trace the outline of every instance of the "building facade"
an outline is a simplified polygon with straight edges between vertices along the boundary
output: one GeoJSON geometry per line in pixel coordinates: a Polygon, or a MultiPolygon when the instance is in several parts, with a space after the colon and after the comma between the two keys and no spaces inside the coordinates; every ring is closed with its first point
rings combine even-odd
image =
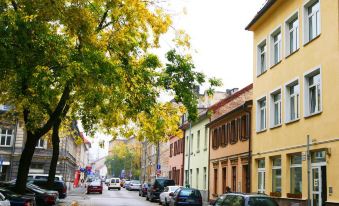
{"type": "Polygon", "coordinates": [[[233,192],[242,192],[246,193],[250,192],[250,168],[249,164],[250,154],[250,141],[251,129],[250,125],[251,119],[252,97],[252,84],[234,93],[230,96],[213,105],[209,108],[210,114],[210,121],[206,126],[209,130],[209,172],[209,199],[215,199],[219,196],[227,191],[227,186],[233,192]]]}
{"type": "Polygon", "coordinates": [[[169,141],[170,145],[169,164],[169,170],[170,168],[169,174],[169,178],[174,180],[176,184],[176,185],[180,185],[183,186],[184,184],[184,157],[183,152],[184,154],[184,138],[175,137],[171,137],[169,141]]]}
{"type": "Polygon", "coordinates": [[[339,89],[338,79],[339,75],[339,1],[325,0],[269,0],[249,24],[246,29],[254,33],[253,92],[253,108],[252,135],[252,192],[262,192],[278,198],[280,205],[289,205],[294,204],[305,205],[309,202],[311,206],[339,205],[339,182],[336,178],[338,177],[339,155],[339,130],[336,124],[338,120],[337,107],[339,103],[339,98],[336,93],[339,89]]]}

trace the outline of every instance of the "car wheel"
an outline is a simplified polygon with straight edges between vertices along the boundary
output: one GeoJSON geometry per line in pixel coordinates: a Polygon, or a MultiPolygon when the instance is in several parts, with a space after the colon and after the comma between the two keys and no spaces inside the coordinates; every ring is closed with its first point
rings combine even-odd
{"type": "Polygon", "coordinates": [[[166,197],[165,200],[164,205],[167,206],[168,206],[167,199],[166,197]]]}
{"type": "Polygon", "coordinates": [[[119,192],[121,189],[122,188],[118,188],[119,192]]]}
{"type": "Polygon", "coordinates": [[[147,202],[149,199],[147,194],[146,197],[147,202]]]}
{"type": "Polygon", "coordinates": [[[102,194],[102,191],[99,193],[102,194]]]}

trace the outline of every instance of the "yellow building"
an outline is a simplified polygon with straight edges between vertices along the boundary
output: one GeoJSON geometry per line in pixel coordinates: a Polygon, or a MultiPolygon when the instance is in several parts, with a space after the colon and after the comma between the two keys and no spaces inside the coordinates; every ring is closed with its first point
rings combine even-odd
{"type": "Polygon", "coordinates": [[[312,206],[339,205],[339,128],[338,124],[339,82],[339,0],[269,0],[249,24],[246,29],[254,33],[254,40],[253,51],[254,55],[253,72],[253,117],[252,126],[253,130],[252,149],[252,192],[263,192],[272,196],[276,196],[281,206],[294,204],[299,205],[307,205],[308,200],[312,206]],[[307,138],[308,134],[310,138],[309,144],[310,152],[307,152],[307,138]]]}

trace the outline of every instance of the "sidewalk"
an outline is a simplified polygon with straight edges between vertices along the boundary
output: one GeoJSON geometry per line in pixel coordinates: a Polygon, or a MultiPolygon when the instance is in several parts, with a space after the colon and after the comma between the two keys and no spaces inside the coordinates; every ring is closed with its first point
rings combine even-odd
{"type": "Polygon", "coordinates": [[[85,193],[86,195],[87,188],[83,187],[73,188],[70,192],[69,191],[66,198],[64,199],[60,199],[57,205],[60,206],[79,206],[78,202],[86,198],[85,193]]]}

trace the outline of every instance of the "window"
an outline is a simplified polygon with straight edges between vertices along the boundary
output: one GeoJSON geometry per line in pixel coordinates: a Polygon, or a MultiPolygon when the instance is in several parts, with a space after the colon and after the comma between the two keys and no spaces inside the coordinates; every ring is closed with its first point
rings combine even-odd
{"type": "Polygon", "coordinates": [[[281,124],[281,89],[280,89],[278,90],[277,90],[272,93],[271,94],[271,101],[270,114],[271,112],[270,118],[271,124],[271,128],[277,126],[281,124]]]}
{"type": "Polygon", "coordinates": [[[46,142],[42,139],[39,139],[37,144],[36,147],[37,148],[44,148],[44,142],[46,142]]]}
{"type": "Polygon", "coordinates": [[[189,184],[188,180],[189,176],[188,178],[189,175],[188,170],[185,170],[185,180],[186,184],[189,184]]]}
{"type": "Polygon", "coordinates": [[[170,157],[172,157],[173,147],[173,143],[171,143],[170,146],[170,157]]]}
{"type": "Polygon", "coordinates": [[[250,114],[247,114],[241,117],[241,140],[244,141],[248,140],[250,136],[250,114]]]}
{"type": "Polygon", "coordinates": [[[1,133],[0,140],[0,146],[11,146],[12,142],[13,134],[13,130],[11,129],[0,129],[1,133]]]}
{"type": "Polygon", "coordinates": [[[207,146],[208,132],[208,128],[205,128],[205,132],[204,141],[204,150],[207,150],[207,146]]]}
{"type": "Polygon", "coordinates": [[[199,168],[196,168],[196,188],[199,188],[199,168]]]}
{"type": "Polygon", "coordinates": [[[321,112],[322,108],[321,101],[321,77],[320,68],[318,68],[309,73],[310,74],[305,75],[305,100],[304,104],[305,112],[305,116],[308,116],[321,112]]]}
{"type": "Polygon", "coordinates": [[[300,91],[299,80],[294,80],[294,81],[286,85],[285,88],[286,95],[285,102],[286,100],[285,107],[285,116],[286,122],[294,121],[295,120],[299,119],[300,107],[300,91]]]}
{"type": "Polygon", "coordinates": [[[217,194],[218,190],[217,192],[218,184],[218,169],[214,169],[214,194],[217,194]]]}
{"type": "Polygon", "coordinates": [[[217,138],[218,134],[218,128],[216,128],[213,130],[212,137],[212,145],[213,149],[218,149],[219,145],[218,144],[218,136],[217,138]]]}
{"type": "Polygon", "coordinates": [[[226,134],[225,136],[226,129],[225,125],[222,125],[221,130],[221,146],[224,147],[225,147],[227,143],[226,142],[226,134]]]}
{"type": "Polygon", "coordinates": [[[198,130],[197,133],[197,152],[200,152],[200,130],[198,130]]]}
{"type": "Polygon", "coordinates": [[[258,159],[258,192],[261,193],[265,193],[265,161],[264,159],[260,159],[259,161],[258,159]]]}
{"type": "Polygon", "coordinates": [[[286,39],[285,44],[286,57],[287,56],[293,53],[299,49],[299,27],[298,12],[295,12],[285,23],[285,35],[286,39]]]}
{"type": "Polygon", "coordinates": [[[193,152],[193,144],[194,146],[193,142],[194,136],[192,132],[191,136],[190,145],[190,153],[192,156],[193,152]]]}
{"type": "Polygon", "coordinates": [[[272,52],[271,53],[271,57],[270,62],[271,60],[271,66],[273,66],[281,61],[281,48],[282,50],[281,41],[281,27],[280,27],[274,31],[271,35],[271,48],[270,48],[272,52]]]}
{"type": "Polygon", "coordinates": [[[189,185],[192,186],[192,177],[193,173],[192,175],[192,169],[190,169],[189,180],[189,185]]]}
{"type": "Polygon", "coordinates": [[[307,2],[304,7],[304,33],[304,38],[305,44],[312,40],[318,36],[319,36],[321,31],[320,12],[320,5],[319,0],[311,0],[307,2]]]}
{"type": "Polygon", "coordinates": [[[185,147],[185,151],[186,149],[185,154],[188,155],[189,149],[189,145],[188,147],[189,142],[189,138],[187,135],[186,140],[185,147]]]}
{"type": "Polygon", "coordinates": [[[263,97],[263,98],[257,101],[257,132],[262,131],[266,129],[266,97],[263,97]]]}
{"type": "Polygon", "coordinates": [[[236,166],[232,166],[232,191],[235,192],[237,191],[237,168],[236,166]]]}
{"type": "Polygon", "coordinates": [[[231,134],[230,139],[230,144],[235,144],[238,140],[238,121],[236,120],[232,120],[230,126],[230,131],[231,129],[230,136],[231,134]]]}
{"type": "Polygon", "coordinates": [[[267,68],[266,69],[267,64],[266,49],[266,39],[260,43],[257,48],[257,56],[258,54],[257,61],[257,76],[258,76],[265,72],[267,68]]]}
{"type": "Polygon", "coordinates": [[[203,169],[204,174],[203,172],[203,189],[206,189],[207,187],[207,169],[205,166],[203,169]]]}
{"type": "Polygon", "coordinates": [[[277,157],[272,159],[272,192],[281,192],[281,158],[279,157],[277,157]]]}
{"type": "Polygon", "coordinates": [[[227,183],[226,182],[227,176],[226,172],[227,168],[225,167],[223,167],[222,170],[222,189],[223,193],[226,193],[226,187],[227,183]]]}
{"type": "Polygon", "coordinates": [[[290,161],[290,192],[293,194],[300,194],[302,191],[302,159],[300,154],[296,154],[298,155],[292,155],[290,161]]]}

